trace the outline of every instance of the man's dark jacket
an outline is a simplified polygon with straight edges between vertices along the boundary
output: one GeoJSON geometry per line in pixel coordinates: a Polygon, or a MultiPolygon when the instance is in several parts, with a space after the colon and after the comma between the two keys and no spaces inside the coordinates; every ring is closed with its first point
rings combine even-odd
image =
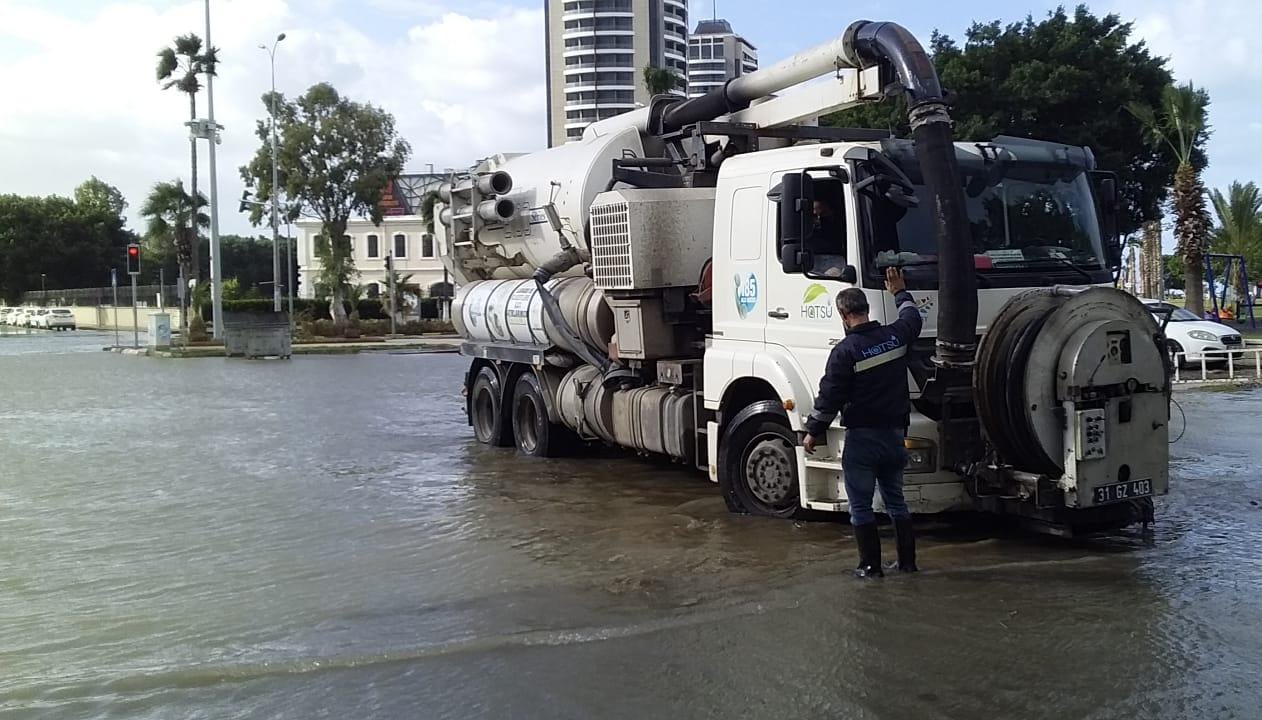
{"type": "Polygon", "coordinates": [[[895,322],[883,326],[873,321],[852,328],[830,353],[815,404],[806,426],[807,433],[818,438],[824,437],[827,429],[838,414],[842,413],[842,425],[849,428],[884,428],[905,429],[909,423],[910,404],[908,388],[908,352],[910,344],[918,337],[922,326],[921,316],[910,293],[904,290],[895,295],[899,316],[895,322]]]}

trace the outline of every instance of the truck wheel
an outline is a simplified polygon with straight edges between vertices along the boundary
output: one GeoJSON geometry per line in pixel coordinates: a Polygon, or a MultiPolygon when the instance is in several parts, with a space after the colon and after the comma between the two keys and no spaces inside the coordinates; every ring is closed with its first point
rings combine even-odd
{"type": "Polygon", "coordinates": [[[730,511],[790,519],[800,513],[795,437],[784,415],[770,413],[756,405],[738,414],[729,425],[723,436],[720,452],[719,484],[730,511]]]}
{"type": "Polygon", "coordinates": [[[568,430],[560,425],[550,422],[546,406],[538,379],[533,372],[527,371],[519,376],[514,389],[512,408],[512,429],[518,450],[525,455],[535,457],[554,457],[561,454],[569,438],[568,430]]]}
{"type": "Polygon", "coordinates": [[[478,441],[491,446],[506,447],[513,445],[512,430],[505,420],[501,405],[501,385],[498,375],[492,367],[484,366],[478,372],[473,383],[470,396],[470,420],[478,441]]]}

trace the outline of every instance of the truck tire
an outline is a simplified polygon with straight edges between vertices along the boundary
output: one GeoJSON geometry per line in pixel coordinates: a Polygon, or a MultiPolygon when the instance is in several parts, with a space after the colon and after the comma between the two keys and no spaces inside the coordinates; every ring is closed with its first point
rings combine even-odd
{"type": "Polygon", "coordinates": [[[518,377],[513,393],[512,406],[512,429],[518,450],[524,455],[535,457],[555,457],[562,454],[571,438],[566,427],[550,422],[543,392],[538,379],[533,372],[527,371],[518,377]]]}
{"type": "Polygon", "coordinates": [[[471,387],[469,407],[471,424],[478,442],[497,447],[507,447],[514,445],[511,425],[505,421],[505,414],[502,410],[502,395],[500,379],[493,367],[483,366],[478,372],[471,387]]]}
{"type": "Polygon", "coordinates": [[[719,473],[719,484],[729,511],[781,518],[792,518],[801,515],[796,454],[797,440],[782,411],[775,402],[755,403],[741,411],[728,425],[721,439],[719,473]]]}

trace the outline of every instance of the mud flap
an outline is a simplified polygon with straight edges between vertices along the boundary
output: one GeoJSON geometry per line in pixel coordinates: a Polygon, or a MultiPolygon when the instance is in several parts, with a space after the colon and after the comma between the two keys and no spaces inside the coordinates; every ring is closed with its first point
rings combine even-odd
{"type": "Polygon", "coordinates": [[[714,421],[709,421],[706,425],[707,456],[709,460],[708,465],[708,476],[710,481],[717,484],[719,480],[718,473],[718,460],[719,456],[718,452],[720,429],[719,424],[714,421]]]}

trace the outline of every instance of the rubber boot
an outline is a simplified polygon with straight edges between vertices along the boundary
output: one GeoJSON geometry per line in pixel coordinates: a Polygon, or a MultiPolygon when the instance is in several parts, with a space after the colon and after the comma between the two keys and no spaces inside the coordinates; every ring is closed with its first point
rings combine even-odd
{"type": "Polygon", "coordinates": [[[884,573],[882,569],[880,541],[877,524],[873,522],[868,524],[853,526],[854,533],[859,552],[859,562],[853,574],[859,578],[882,577],[884,573]]]}
{"type": "Polygon", "coordinates": [[[891,562],[885,565],[885,569],[890,570],[896,569],[902,572],[917,572],[914,527],[911,518],[895,519],[894,524],[898,558],[896,562],[891,562]]]}

